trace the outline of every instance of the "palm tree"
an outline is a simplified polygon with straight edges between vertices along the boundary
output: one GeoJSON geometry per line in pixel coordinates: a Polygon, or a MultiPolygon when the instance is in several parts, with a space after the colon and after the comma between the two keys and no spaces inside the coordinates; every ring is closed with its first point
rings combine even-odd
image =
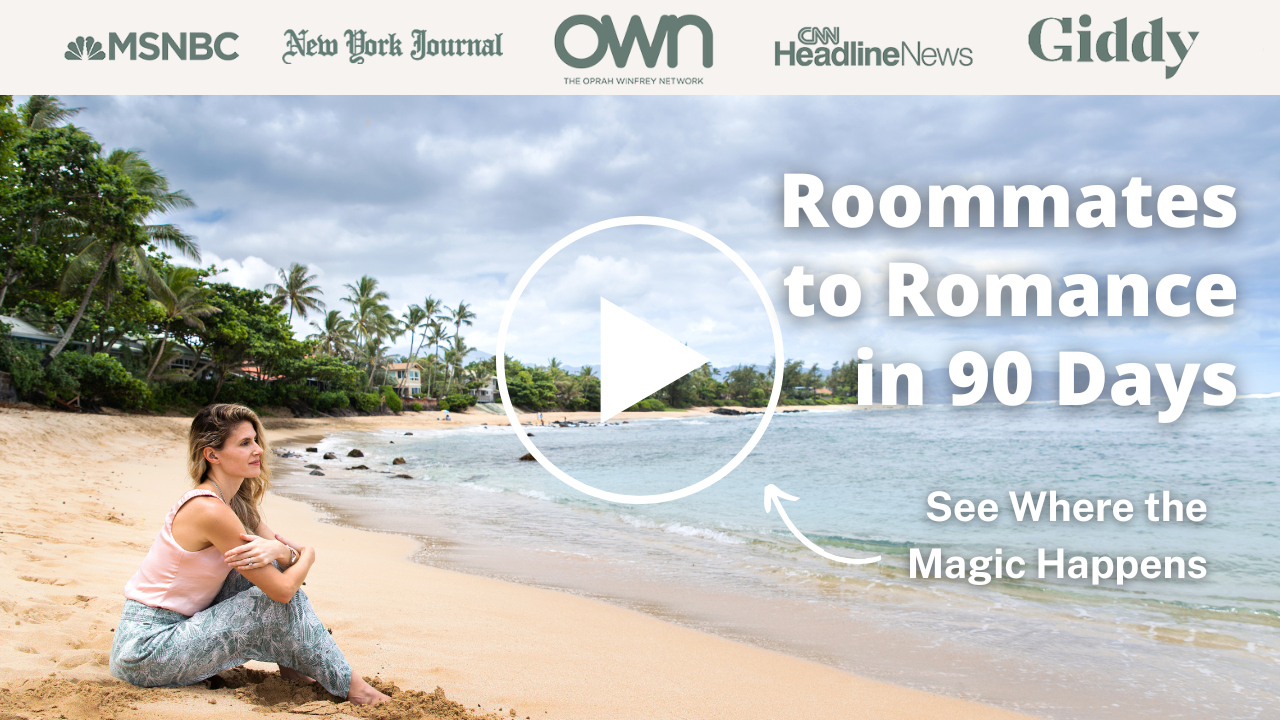
{"type": "Polygon", "coordinates": [[[98,284],[108,270],[113,281],[118,281],[121,261],[127,262],[152,289],[163,292],[164,283],[146,256],[149,246],[170,249],[198,262],[200,253],[194,237],[187,235],[172,224],[146,225],[145,220],[155,214],[162,214],[175,209],[195,207],[195,203],[183,191],[170,189],[168,180],[143,157],[140,151],[116,149],[105,158],[106,164],[116,167],[128,178],[135,191],[149,201],[144,212],[131,220],[139,226],[146,243],[131,243],[118,232],[107,238],[86,235],[79,238],[74,250],[74,255],[63,276],[62,287],[64,291],[88,278],[87,286],[76,314],[68,325],[61,339],[49,351],[42,362],[49,363],[62,351],[73,335],[98,284]]]}
{"type": "Polygon", "coordinates": [[[429,316],[422,307],[415,305],[410,305],[401,318],[401,328],[410,335],[409,353],[408,362],[412,363],[416,359],[415,348],[415,344],[418,332],[423,327],[429,316]]]}
{"type": "Polygon", "coordinates": [[[448,321],[455,325],[454,339],[460,337],[460,329],[462,325],[472,326],[472,320],[476,317],[475,313],[471,312],[468,304],[461,302],[458,307],[446,310],[448,321]]]}
{"type": "Polygon", "coordinates": [[[311,284],[316,280],[317,275],[308,275],[308,266],[294,262],[287,272],[282,268],[278,270],[278,275],[283,284],[271,283],[265,286],[264,290],[275,293],[269,303],[280,307],[289,306],[288,321],[291,325],[292,316],[296,310],[300,318],[306,318],[308,311],[317,311],[324,308],[324,303],[315,296],[323,294],[318,285],[311,284]]]}
{"type": "Polygon", "coordinates": [[[325,316],[323,326],[314,322],[310,323],[318,332],[306,338],[317,342],[317,350],[322,354],[334,356],[347,356],[354,342],[353,326],[351,321],[343,317],[339,311],[331,310],[325,316]]]}
{"type": "Polygon", "coordinates": [[[198,330],[204,330],[204,324],[200,319],[222,311],[208,302],[212,290],[200,284],[200,272],[195,268],[168,266],[161,277],[165,285],[164,292],[160,293],[153,292],[153,303],[160,308],[164,315],[164,331],[157,351],[146,375],[146,380],[150,381],[165,354],[164,349],[170,335],[170,325],[180,319],[187,325],[198,330]]]}
{"type": "Polygon", "coordinates": [[[31,95],[26,102],[18,108],[22,125],[31,130],[45,129],[58,126],[78,113],[85,108],[66,108],[58,97],[50,95],[31,95]]]}
{"type": "Polygon", "coordinates": [[[452,346],[445,351],[445,363],[449,371],[446,383],[446,396],[453,390],[453,382],[461,376],[463,365],[466,357],[476,349],[467,345],[462,337],[455,335],[452,339],[452,346]]]}
{"type": "Polygon", "coordinates": [[[444,306],[442,301],[428,295],[421,306],[426,315],[428,320],[439,319],[443,317],[444,306]]]}
{"type": "Polygon", "coordinates": [[[440,357],[439,350],[440,344],[447,341],[450,337],[445,330],[438,318],[429,322],[428,327],[428,331],[424,336],[424,343],[430,343],[433,347],[433,362],[431,366],[428,384],[428,396],[431,396],[433,387],[436,367],[440,364],[440,357]]]}
{"type": "MultiPolygon", "coordinates": [[[[405,379],[407,379],[412,368],[416,361],[415,342],[419,330],[424,329],[423,335],[425,340],[425,331],[424,324],[429,317],[422,307],[412,304],[404,313],[401,320],[401,328],[410,335],[409,352],[405,365],[405,379]]],[[[402,382],[398,385],[403,387],[406,382],[402,382]]],[[[421,346],[416,349],[420,350],[421,346]]]]}
{"type": "Polygon", "coordinates": [[[368,381],[368,385],[372,386],[373,380],[376,375],[377,370],[382,367],[382,362],[383,356],[388,348],[382,341],[382,336],[372,336],[364,345],[362,349],[363,353],[362,359],[368,366],[370,370],[368,381]]]}
{"type": "Polygon", "coordinates": [[[342,300],[352,306],[351,318],[357,339],[363,344],[372,336],[380,322],[383,314],[389,314],[388,308],[382,303],[390,297],[387,293],[377,289],[378,280],[365,274],[357,283],[344,285],[351,293],[342,300]]]}
{"type": "Polygon", "coordinates": [[[356,284],[344,284],[344,287],[350,291],[350,295],[343,300],[357,307],[361,301],[367,300],[378,303],[388,300],[389,296],[385,291],[377,290],[378,280],[365,274],[356,284]]]}
{"type": "Polygon", "coordinates": [[[351,320],[360,345],[366,352],[365,358],[368,363],[369,372],[368,383],[371,385],[385,348],[381,342],[386,339],[394,340],[401,333],[400,324],[382,301],[388,297],[387,293],[377,290],[377,280],[365,275],[356,286],[346,285],[354,293],[344,300],[353,306],[351,320]]]}
{"type": "Polygon", "coordinates": [[[176,369],[167,369],[170,363],[182,356],[182,348],[176,345],[166,345],[164,339],[151,339],[142,341],[143,349],[143,357],[149,359],[148,366],[167,368],[155,376],[156,380],[167,382],[176,382],[193,379],[187,371],[176,369]]]}

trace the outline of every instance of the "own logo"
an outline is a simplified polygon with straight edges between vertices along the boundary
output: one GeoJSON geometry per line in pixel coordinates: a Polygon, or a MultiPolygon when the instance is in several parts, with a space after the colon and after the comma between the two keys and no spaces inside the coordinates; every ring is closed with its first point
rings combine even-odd
{"type": "Polygon", "coordinates": [[[101,43],[97,41],[91,36],[80,36],[67,45],[68,50],[64,54],[65,59],[72,60],[103,60],[106,56],[101,43]]]}
{"type": "Polygon", "coordinates": [[[678,64],[678,34],[683,27],[692,26],[700,30],[702,42],[702,66],[709,69],[713,63],[713,33],[711,27],[702,17],[695,15],[662,15],[651,40],[639,16],[632,16],[623,37],[619,40],[613,20],[608,14],[598,19],[585,15],[574,15],[563,21],[555,33],[555,48],[558,56],[567,65],[580,69],[593,67],[601,61],[607,52],[611,53],[617,68],[625,68],[634,45],[638,45],[645,65],[650,68],[655,67],[665,43],[667,48],[667,66],[674,69],[678,64]],[[583,26],[592,30],[598,42],[592,54],[582,58],[572,55],[565,46],[565,39],[569,31],[576,26],[583,26]]]}

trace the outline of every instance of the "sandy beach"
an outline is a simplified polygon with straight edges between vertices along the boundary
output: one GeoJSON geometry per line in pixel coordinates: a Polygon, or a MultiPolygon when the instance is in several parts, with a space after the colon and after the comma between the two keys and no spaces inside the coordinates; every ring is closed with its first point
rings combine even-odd
{"type": "MultiPolygon", "coordinates": [[[[139,565],[171,504],[189,486],[184,459],[187,418],[81,415],[34,410],[0,409],[0,565],[0,718],[115,718],[260,717],[263,710],[292,717],[355,715],[385,718],[491,716],[556,719],[619,718],[1008,718],[1025,716],[973,702],[934,695],[865,679],[829,667],[669,624],[650,616],[573,595],[456,573],[411,562],[417,540],[337,526],[303,503],[269,494],[263,512],[277,532],[316,548],[318,558],[305,591],[355,669],[404,690],[393,706],[370,710],[332,702],[272,676],[275,665],[250,664],[262,673],[238,673],[223,687],[139,690],[112,679],[106,668],[112,633],[123,603],[121,588],[139,565]],[[452,703],[430,693],[438,686],[452,703]]],[[[315,420],[265,419],[273,444],[300,443],[339,431],[508,424],[504,416],[471,411],[444,423],[439,413],[315,420]]],[[[545,420],[592,420],[593,413],[548,413],[545,420]]]]}

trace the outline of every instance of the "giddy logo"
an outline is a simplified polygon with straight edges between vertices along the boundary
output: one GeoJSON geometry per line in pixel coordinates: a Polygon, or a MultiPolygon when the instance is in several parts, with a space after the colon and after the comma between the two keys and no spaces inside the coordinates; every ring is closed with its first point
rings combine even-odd
{"type": "MultiPolygon", "coordinates": [[[[603,500],[629,504],[654,504],[687,497],[713,484],[730,473],[751,453],[768,427],[781,393],[783,373],[776,372],[768,405],[753,433],[737,453],[721,468],[706,478],[677,490],[644,495],[632,495],[609,491],[581,482],[557,466],[542,453],[522,428],[507,383],[507,337],[520,298],[537,273],[557,254],[577,241],[602,231],[631,226],[647,226],[676,230],[711,246],[728,258],[750,284],[769,321],[775,367],[782,367],[784,354],[780,327],[775,310],[762,282],[740,256],[714,236],[687,224],[659,217],[621,217],[590,225],[565,237],[543,253],[530,267],[517,284],[506,306],[499,331],[495,356],[498,383],[503,405],[511,426],[526,449],[543,468],[568,485],[584,493],[603,500]]],[[[650,394],[709,362],[706,357],[605,298],[600,296],[601,400],[601,422],[608,420],[650,394]]]]}
{"type": "Polygon", "coordinates": [[[654,68],[665,43],[667,48],[667,64],[670,69],[678,66],[678,34],[683,27],[692,26],[700,30],[702,42],[702,64],[706,69],[713,66],[713,32],[706,20],[696,15],[662,15],[651,41],[646,32],[642,19],[637,15],[631,17],[626,32],[620,42],[612,17],[604,14],[599,20],[587,15],[574,15],[563,21],[557,29],[555,37],[555,50],[560,59],[569,66],[580,69],[593,67],[603,59],[606,52],[610,52],[617,67],[622,68],[628,64],[633,45],[639,45],[642,58],[647,68],[654,68]],[[596,38],[596,47],[588,56],[580,58],[570,53],[565,44],[566,37],[571,29],[578,26],[590,27],[596,38]]]}
{"type": "Polygon", "coordinates": [[[80,36],[67,45],[68,50],[64,54],[65,59],[72,60],[103,60],[106,56],[101,43],[95,40],[93,36],[80,36]]]}
{"type": "Polygon", "coordinates": [[[1165,64],[1165,79],[1171,79],[1176,75],[1199,35],[1198,31],[1187,31],[1188,39],[1184,41],[1180,31],[1164,31],[1163,17],[1150,21],[1147,28],[1135,33],[1130,44],[1128,18],[1116,19],[1110,28],[1098,34],[1095,42],[1092,37],[1092,18],[1086,14],[1078,17],[1078,53],[1073,60],[1073,46],[1069,37],[1073,30],[1072,17],[1044,18],[1033,25],[1028,36],[1029,49],[1041,60],[1053,62],[1094,62],[1095,58],[1101,63],[1120,62],[1165,62],[1164,45],[1166,37],[1177,57],[1177,64],[1165,64]],[[1050,49],[1057,52],[1052,56],[1047,55],[1045,43],[1061,42],[1050,49]],[[1048,40],[1044,34],[1056,31],[1063,34],[1048,40]]]}

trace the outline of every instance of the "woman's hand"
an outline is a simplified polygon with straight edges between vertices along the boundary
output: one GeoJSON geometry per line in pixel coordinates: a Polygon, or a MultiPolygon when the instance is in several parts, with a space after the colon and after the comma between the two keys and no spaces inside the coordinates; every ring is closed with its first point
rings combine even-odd
{"type": "Polygon", "coordinates": [[[269,539],[247,534],[241,533],[239,537],[247,542],[223,554],[225,561],[232,569],[248,570],[265,567],[273,561],[278,561],[285,566],[289,565],[293,555],[286,543],[279,539],[269,539]]]}

